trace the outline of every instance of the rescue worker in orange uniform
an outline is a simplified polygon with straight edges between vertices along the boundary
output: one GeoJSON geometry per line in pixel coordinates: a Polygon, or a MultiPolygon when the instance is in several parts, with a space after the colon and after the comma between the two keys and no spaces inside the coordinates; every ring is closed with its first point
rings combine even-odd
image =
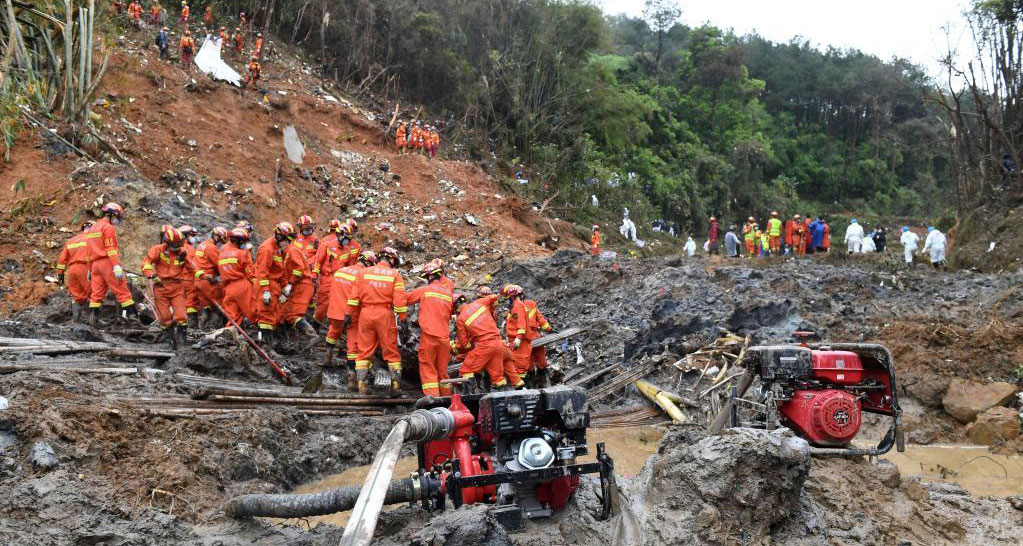
{"type": "Polygon", "coordinates": [[[287,298],[282,296],[282,290],[289,274],[285,267],[286,251],[298,233],[290,222],[280,222],[275,228],[273,236],[262,243],[258,250],[255,265],[255,273],[257,296],[254,313],[259,329],[258,339],[268,346],[273,347],[275,330],[282,317],[281,305],[287,298]]]}
{"type": "Polygon", "coordinates": [[[295,329],[309,336],[316,336],[316,331],[304,318],[315,295],[315,287],[312,277],[312,269],[306,246],[298,246],[297,241],[289,245],[285,252],[285,273],[286,283],[281,290],[283,310],[283,320],[295,329]]]}
{"type": "Polygon", "coordinates": [[[179,25],[186,28],[189,22],[190,12],[190,8],[184,0],[181,4],[181,11],[179,19],[179,25]]]}
{"type": "Polygon", "coordinates": [[[442,284],[453,292],[455,287],[454,281],[445,275],[445,265],[442,259],[436,258],[423,266],[419,276],[429,283],[430,281],[429,277],[432,272],[438,272],[439,280],[442,284]]]}
{"type": "Polygon", "coordinates": [[[356,361],[357,386],[361,395],[369,392],[366,378],[374,352],[379,345],[391,375],[391,392],[393,396],[400,393],[401,356],[398,347],[398,328],[394,317],[403,322],[407,319],[407,300],[403,278],[395,266],[400,264],[397,250],[385,246],[378,255],[379,261],[375,266],[366,268],[359,272],[352,295],[348,301],[349,315],[345,319],[345,323],[359,321],[358,339],[359,355],[356,361]]]}
{"type": "Polygon", "coordinates": [[[745,247],[748,259],[758,256],[756,233],[757,227],[754,219],[751,215],[743,226],[742,230],[745,247]]]}
{"type": "Polygon", "coordinates": [[[330,323],[326,338],[328,349],[323,366],[329,369],[333,364],[333,354],[340,337],[344,332],[346,344],[346,364],[348,371],[348,388],[353,391],[357,389],[356,366],[356,360],[359,354],[358,337],[358,318],[352,318],[352,312],[348,303],[354,294],[354,288],[358,275],[364,268],[376,265],[378,259],[373,251],[366,251],[360,255],[357,263],[337,270],[333,275],[328,310],[328,316],[330,323]]]}
{"type": "Polygon", "coordinates": [[[791,235],[787,235],[791,249],[791,254],[801,256],[805,254],[804,235],[804,225],[800,215],[796,213],[788,223],[787,230],[791,227],[791,235]]]}
{"type": "Polygon", "coordinates": [[[64,283],[72,298],[72,321],[79,322],[83,316],[83,311],[87,306],[91,290],[89,279],[90,255],[86,240],[86,234],[89,228],[95,223],[91,221],[84,221],[81,226],[81,231],[66,242],[58,258],[56,266],[60,282],[64,283]]]}
{"type": "Polygon", "coordinates": [[[397,146],[401,155],[405,155],[405,150],[407,143],[407,122],[401,121],[396,132],[395,139],[396,146],[397,146]]]}
{"type": "Polygon", "coordinates": [[[233,44],[233,51],[235,56],[241,55],[243,53],[244,43],[244,36],[240,29],[236,27],[235,31],[231,37],[231,40],[233,44]]]}
{"type": "Polygon", "coordinates": [[[163,9],[162,5],[158,1],[151,6],[150,13],[151,19],[150,17],[151,23],[154,27],[159,27],[160,23],[161,14],[163,9]]]}
{"type": "Polygon", "coordinates": [[[447,369],[451,359],[450,334],[450,323],[453,312],[453,286],[444,282],[443,268],[437,259],[427,264],[422,273],[428,284],[411,291],[408,296],[408,304],[420,304],[418,319],[421,331],[418,349],[419,371],[423,396],[445,396],[451,394],[450,385],[440,384],[449,377],[447,369]]]}
{"type": "Polygon", "coordinates": [[[138,318],[138,311],[127,284],[120,260],[116,227],[124,218],[125,212],[121,205],[112,202],[104,205],[101,209],[102,218],[95,223],[87,232],[85,236],[90,258],[91,291],[90,300],[90,325],[96,327],[100,308],[108,290],[113,292],[122,309],[122,316],[131,315],[138,318]]]}
{"type": "Polygon", "coordinates": [[[311,261],[315,259],[317,253],[319,240],[315,233],[315,223],[311,216],[307,215],[301,215],[296,223],[296,227],[298,230],[298,234],[293,244],[297,248],[304,251],[309,261],[311,261]]]}
{"type": "Polygon", "coordinates": [[[464,359],[459,370],[460,376],[470,380],[465,392],[474,392],[477,386],[477,374],[486,371],[490,379],[491,386],[496,389],[503,389],[507,384],[504,367],[506,349],[490,309],[497,299],[497,295],[485,296],[470,303],[466,297],[460,294],[455,299],[457,313],[456,324],[457,339],[452,342],[452,353],[457,354],[464,354],[464,359]]]}
{"type": "Polygon", "coordinates": [[[245,318],[251,322],[255,321],[252,311],[254,267],[251,252],[245,248],[250,239],[249,233],[245,228],[236,227],[231,230],[228,236],[228,242],[219,248],[217,262],[217,269],[223,288],[222,308],[230,324],[241,327],[245,318]]]}
{"type": "Polygon", "coordinates": [[[262,33],[257,33],[257,37],[254,46],[253,56],[252,54],[253,59],[258,61],[261,57],[262,51],[264,44],[264,39],[262,33]]]}
{"type": "Polygon", "coordinates": [[[505,319],[505,330],[507,342],[513,356],[519,376],[524,378],[529,370],[530,364],[531,347],[526,335],[528,331],[527,314],[521,296],[523,290],[519,285],[507,284],[501,288],[500,293],[501,299],[509,302],[509,309],[505,319]]]}
{"type": "Polygon", "coordinates": [[[767,223],[767,228],[766,233],[768,237],[768,246],[770,254],[774,256],[778,256],[781,255],[781,246],[782,222],[777,211],[771,211],[771,217],[767,223]]]}
{"type": "Polygon", "coordinates": [[[244,86],[247,87],[251,82],[254,86],[261,77],[261,65],[258,59],[258,56],[254,54],[251,59],[248,65],[248,73],[244,82],[244,86]]]}
{"type": "Polygon", "coordinates": [[[347,265],[351,265],[357,262],[357,260],[362,250],[362,246],[355,238],[358,229],[358,225],[356,221],[352,219],[347,219],[343,225],[343,232],[341,240],[342,250],[342,255],[347,254],[347,265]]]}
{"type": "Polygon", "coordinates": [[[199,244],[194,253],[194,282],[195,306],[200,309],[199,324],[200,328],[205,328],[218,313],[214,313],[215,306],[222,306],[223,295],[222,280],[219,271],[218,265],[221,247],[225,244],[229,234],[224,227],[215,227],[212,231],[210,237],[199,244]]]}
{"type": "Polygon", "coordinates": [[[601,242],[602,238],[599,229],[599,225],[595,224],[592,226],[591,247],[591,256],[598,256],[601,251],[601,242]]]}
{"type": "Polygon", "coordinates": [[[184,246],[185,238],[179,230],[170,225],[164,225],[161,229],[161,242],[149,249],[141,265],[142,273],[152,284],[156,317],[162,329],[162,338],[169,341],[175,350],[184,346],[186,339],[187,321],[186,310],[187,302],[184,287],[184,283],[191,275],[184,246]]]}
{"type": "Polygon", "coordinates": [[[188,327],[194,330],[198,330],[198,320],[201,307],[198,301],[198,296],[195,290],[194,284],[195,262],[195,246],[199,243],[196,230],[191,225],[184,225],[177,228],[184,238],[183,247],[186,253],[186,264],[189,270],[189,274],[187,278],[182,280],[187,307],[186,310],[188,321],[188,327]]]}
{"type": "Polygon", "coordinates": [[[227,47],[229,47],[230,41],[230,36],[227,31],[226,27],[221,26],[219,31],[220,45],[220,50],[222,55],[227,47]]]}
{"type": "Polygon", "coordinates": [[[141,27],[141,20],[142,6],[138,1],[134,0],[128,5],[127,11],[130,19],[133,25],[137,27],[141,27]]]}
{"type": "Polygon", "coordinates": [[[212,5],[207,5],[204,12],[203,20],[206,27],[210,27],[213,19],[212,10],[212,5]]]}
{"type": "Polygon", "coordinates": [[[191,72],[192,68],[192,63],[195,47],[195,42],[191,35],[190,31],[186,30],[179,41],[179,45],[181,53],[181,64],[185,69],[186,71],[191,72]]]}
{"type": "Polygon", "coordinates": [[[531,347],[529,370],[535,374],[534,388],[544,388],[549,386],[549,380],[547,372],[546,346],[533,346],[533,342],[541,337],[541,332],[548,333],[553,330],[550,324],[539,310],[536,302],[521,295],[523,305],[526,311],[527,332],[526,337],[531,347]]]}
{"type": "Polygon", "coordinates": [[[331,286],[334,272],[346,265],[347,257],[344,264],[341,260],[341,245],[338,239],[342,225],[339,219],[331,219],[328,224],[328,234],[321,239],[312,262],[312,273],[314,278],[319,280],[314,305],[315,309],[313,317],[317,327],[324,322],[327,317],[331,286]]]}

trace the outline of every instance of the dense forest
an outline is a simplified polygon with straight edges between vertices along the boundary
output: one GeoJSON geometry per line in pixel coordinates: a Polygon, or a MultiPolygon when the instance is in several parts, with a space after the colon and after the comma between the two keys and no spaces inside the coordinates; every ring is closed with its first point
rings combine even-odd
{"type": "MultiPolygon", "coordinates": [[[[854,211],[861,216],[936,216],[951,207],[947,130],[927,98],[933,88],[923,70],[903,60],[884,61],[857,51],[820,50],[803,41],[777,44],[756,36],[737,36],[713,27],[690,28],[680,23],[681,7],[671,0],[650,0],[644,18],[606,17],[589,2],[544,0],[326,0],[271,0],[266,11],[255,14],[268,29],[303,44],[320,59],[326,72],[345,82],[389,82],[406,98],[425,104],[435,117],[445,119],[445,133],[484,159],[491,154],[527,166],[537,201],[558,193],[553,206],[580,220],[617,216],[624,205],[644,219],[659,217],[688,226],[701,225],[709,213],[731,218],[778,208],[789,212],[854,211]],[[592,208],[591,195],[596,195],[602,208],[592,208]]],[[[235,0],[231,8],[257,10],[264,3],[235,0]]]]}
{"type": "MultiPolygon", "coordinates": [[[[954,208],[955,184],[950,161],[949,133],[932,83],[921,68],[903,60],[886,61],[855,51],[820,49],[804,41],[776,44],[757,36],[740,36],[709,26],[693,28],[681,24],[683,5],[676,0],[648,0],[643,18],[607,17],[589,1],[571,0],[211,0],[218,14],[248,13],[259,28],[305,48],[326,74],[361,92],[371,90],[388,101],[425,105],[428,119],[441,121],[445,142],[476,159],[494,164],[505,176],[523,167],[532,183],[524,190],[562,215],[579,221],[610,220],[627,205],[638,220],[664,219],[688,227],[702,226],[711,213],[729,220],[770,211],[852,214],[867,218],[940,218],[954,208]]],[[[197,0],[191,8],[200,13],[206,2],[197,0]]]]}

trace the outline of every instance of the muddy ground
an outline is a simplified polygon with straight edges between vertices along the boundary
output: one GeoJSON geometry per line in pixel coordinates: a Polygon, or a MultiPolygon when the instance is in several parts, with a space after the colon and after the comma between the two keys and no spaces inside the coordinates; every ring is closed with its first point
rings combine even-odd
{"type": "MultiPolygon", "coordinates": [[[[0,488],[10,493],[0,497],[0,542],[7,544],[283,544],[336,544],[342,531],[333,525],[307,527],[226,519],[221,510],[226,499],[243,492],[281,492],[369,461],[395,416],[357,417],[310,416],[279,409],[195,418],[167,418],[150,415],[121,399],[189,392],[172,374],[98,375],[47,371],[0,372],[0,392],[10,407],[0,411],[0,488]],[[40,441],[53,448],[54,465],[33,454],[40,441]]],[[[629,260],[615,266],[569,250],[545,259],[509,264],[495,273],[495,282],[513,281],[523,285],[555,327],[584,326],[589,330],[576,338],[584,361],[575,378],[624,360],[626,368],[662,354],[668,363],[726,331],[752,336],[755,342],[790,341],[792,330],[812,328],[831,341],[879,341],[893,349],[910,443],[964,442],[964,428],[941,411],[940,397],[952,377],[1015,382],[1014,366],[1023,361],[1023,300],[1016,295],[1020,274],[995,275],[900,268],[896,259],[834,255],[815,260],[742,262],[718,258],[629,260]]],[[[979,498],[952,484],[930,484],[899,475],[891,465],[874,466],[865,461],[809,460],[797,438],[746,431],[708,438],[695,427],[672,427],[640,476],[620,479],[625,511],[609,522],[595,522],[593,484],[588,480],[569,509],[551,521],[530,523],[524,532],[508,534],[478,508],[436,515],[405,507],[381,517],[380,544],[600,544],[615,536],[620,544],[1019,544],[1023,498],[979,498]]],[[[101,333],[67,321],[65,297],[60,293],[0,324],[0,336],[146,343],[152,334],[125,330],[113,317],[101,333]]],[[[226,339],[204,342],[196,332],[192,341],[198,346],[167,362],[129,359],[164,371],[274,384],[264,366],[256,377],[240,363],[238,346],[226,339]]],[[[323,347],[305,350],[306,340],[295,337],[279,356],[300,383],[315,374],[323,347]]],[[[571,344],[550,351],[560,373],[573,373],[579,355],[571,344]]],[[[639,395],[626,388],[596,404],[596,410],[644,403],[639,395]]],[[[666,364],[652,373],[650,380],[665,386],[678,380],[678,371],[666,364]]],[[[67,362],[79,357],[30,357],[4,354],[2,362],[67,362]]],[[[1019,453],[1019,444],[995,446],[1005,453],[1019,453]]]]}

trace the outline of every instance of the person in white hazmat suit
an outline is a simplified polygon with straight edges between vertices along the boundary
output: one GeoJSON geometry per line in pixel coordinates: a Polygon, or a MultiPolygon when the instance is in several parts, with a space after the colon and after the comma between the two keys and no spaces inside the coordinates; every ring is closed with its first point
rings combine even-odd
{"type": "Polygon", "coordinates": [[[932,226],[928,228],[928,234],[925,240],[923,251],[925,253],[929,253],[932,265],[936,268],[941,268],[946,265],[946,261],[945,257],[947,240],[945,235],[935,227],[932,226]]]}
{"type": "Polygon", "coordinates": [[[696,244],[692,237],[688,237],[687,241],[684,246],[684,250],[689,257],[693,257],[695,255],[697,248],[696,244]]]}
{"type": "Polygon", "coordinates": [[[905,262],[910,266],[913,262],[913,253],[917,250],[919,242],[919,236],[910,230],[908,226],[903,226],[900,241],[903,247],[905,262]]]}
{"type": "Polygon", "coordinates": [[[850,224],[846,230],[844,239],[848,246],[848,252],[849,254],[861,252],[861,247],[864,236],[864,231],[862,227],[855,218],[850,220],[850,224]]]}
{"type": "Polygon", "coordinates": [[[873,236],[873,232],[864,237],[862,241],[861,252],[864,253],[875,253],[877,250],[874,241],[873,236]]]}

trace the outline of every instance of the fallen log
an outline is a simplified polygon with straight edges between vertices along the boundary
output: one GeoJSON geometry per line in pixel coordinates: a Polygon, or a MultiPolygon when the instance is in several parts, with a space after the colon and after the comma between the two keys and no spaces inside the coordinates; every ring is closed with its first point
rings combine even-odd
{"type": "Polygon", "coordinates": [[[532,346],[537,347],[549,345],[556,342],[586,331],[586,327],[571,327],[536,339],[532,341],[532,346]]]}
{"type": "MultiPolygon", "coordinates": [[[[209,415],[222,415],[246,413],[266,409],[262,408],[247,409],[245,408],[235,408],[231,409],[175,409],[145,410],[148,415],[171,418],[184,417],[195,417],[209,415]]],[[[310,410],[299,409],[295,411],[304,415],[319,416],[338,416],[342,417],[349,416],[371,417],[385,415],[381,412],[365,411],[310,410]]]]}
{"type": "Polygon", "coordinates": [[[608,373],[621,366],[621,363],[616,363],[578,379],[567,383],[572,386],[581,386],[608,373]]]}
{"type": "Polygon", "coordinates": [[[162,370],[134,367],[99,367],[77,366],[47,366],[16,364],[0,364],[0,372],[36,371],[87,373],[118,375],[134,375],[144,371],[162,372],[162,370]]]}
{"type": "Polygon", "coordinates": [[[337,398],[315,397],[266,397],[219,395],[210,395],[207,400],[216,401],[276,405],[323,405],[346,406],[389,405],[414,405],[417,399],[413,398],[337,398]]]}
{"type": "Polygon", "coordinates": [[[106,354],[111,357],[120,358],[129,357],[140,358],[169,359],[175,356],[175,352],[163,351],[159,351],[118,348],[109,350],[106,354]]]}
{"type": "Polygon", "coordinates": [[[642,380],[638,380],[633,382],[643,395],[667,413],[675,423],[681,424],[686,423],[688,419],[684,412],[675,404],[674,399],[680,399],[677,395],[670,396],[662,389],[642,380]]]}

